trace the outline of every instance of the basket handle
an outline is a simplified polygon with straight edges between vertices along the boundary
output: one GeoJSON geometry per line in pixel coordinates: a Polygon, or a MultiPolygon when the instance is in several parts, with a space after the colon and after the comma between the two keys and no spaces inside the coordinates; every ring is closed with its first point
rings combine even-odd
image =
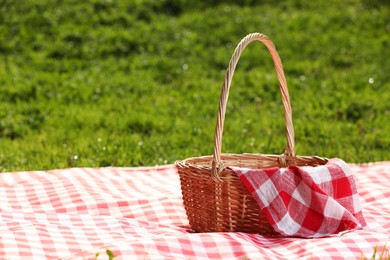
{"type": "Polygon", "coordinates": [[[282,66],[281,60],[272,41],[265,35],[258,33],[252,33],[243,38],[236,48],[232,56],[227,70],[226,71],[225,77],[221,92],[220,97],[217,121],[214,139],[214,152],[212,166],[212,172],[215,178],[223,167],[221,163],[221,158],[222,136],[229,91],[234,72],[240,56],[247,45],[253,41],[257,40],[263,43],[267,48],[271,55],[277,75],[284,108],[284,112],[286,128],[287,146],[282,156],[295,156],[294,133],[292,118],[292,113],[286,80],[282,66]]]}

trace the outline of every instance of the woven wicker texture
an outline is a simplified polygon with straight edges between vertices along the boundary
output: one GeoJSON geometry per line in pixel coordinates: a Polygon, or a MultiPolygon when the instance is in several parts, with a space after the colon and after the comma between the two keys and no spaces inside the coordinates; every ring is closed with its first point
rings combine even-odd
{"type": "Polygon", "coordinates": [[[196,232],[246,232],[277,236],[277,234],[270,225],[252,196],[243,185],[235,173],[227,167],[232,166],[250,168],[286,167],[290,165],[302,166],[307,165],[315,166],[324,164],[329,160],[315,156],[295,156],[294,133],[292,118],[292,113],[287,85],[281,61],[274,45],[268,37],[259,33],[252,33],[243,38],[234,51],[227,70],[221,92],[214,141],[214,154],[210,156],[195,157],[174,162],[180,176],[184,205],[191,227],[196,232]],[[273,60],[279,83],[280,91],[283,103],[286,128],[287,147],[282,155],[256,154],[221,154],[222,137],[226,108],[230,87],[235,69],[241,54],[247,45],[254,41],[259,41],[265,45],[270,53],[273,60]]]}

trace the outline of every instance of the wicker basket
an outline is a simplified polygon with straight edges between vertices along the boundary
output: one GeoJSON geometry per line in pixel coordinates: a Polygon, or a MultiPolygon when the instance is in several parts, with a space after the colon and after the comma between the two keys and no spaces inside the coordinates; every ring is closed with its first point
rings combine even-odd
{"type": "Polygon", "coordinates": [[[252,168],[285,167],[292,165],[302,166],[307,165],[315,166],[327,164],[328,159],[315,156],[296,156],[294,146],[294,134],[290,101],[286,82],[280,58],[271,40],[263,34],[253,33],[243,38],[236,48],[228,66],[222,88],[219,105],[217,121],[214,139],[214,154],[210,156],[195,157],[174,162],[179,173],[184,204],[191,228],[196,232],[240,232],[257,233],[265,235],[278,235],[264,216],[255,200],[243,185],[238,176],[228,166],[252,168]],[[267,48],[272,56],[279,83],[284,109],[286,127],[287,147],[282,155],[252,154],[221,154],[222,135],[227,101],[230,87],[235,68],[241,53],[248,44],[256,40],[262,42],[267,48]]]}

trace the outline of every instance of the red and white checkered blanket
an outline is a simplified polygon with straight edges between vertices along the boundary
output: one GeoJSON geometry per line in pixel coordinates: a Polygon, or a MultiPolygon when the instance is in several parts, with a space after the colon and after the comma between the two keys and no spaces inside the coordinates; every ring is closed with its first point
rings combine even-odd
{"type": "Polygon", "coordinates": [[[323,237],[343,231],[359,229],[366,225],[361,209],[359,198],[351,170],[347,164],[340,159],[332,159],[326,165],[314,167],[308,166],[301,167],[293,166],[286,168],[251,169],[231,167],[237,174],[244,185],[256,200],[262,212],[278,233],[287,236],[296,236],[309,238],[318,237],[323,237]]]}
{"type": "Polygon", "coordinates": [[[206,233],[198,234],[190,232],[187,218],[182,203],[179,178],[174,166],[142,168],[79,168],[45,171],[0,173],[0,259],[95,259],[96,254],[100,253],[98,259],[105,259],[107,248],[119,259],[298,259],[360,258],[362,255],[370,259],[375,247],[380,252],[385,244],[390,245],[390,161],[361,166],[350,165],[360,197],[361,205],[367,224],[363,229],[324,238],[307,239],[295,238],[271,238],[255,234],[235,233],[206,233]]]}

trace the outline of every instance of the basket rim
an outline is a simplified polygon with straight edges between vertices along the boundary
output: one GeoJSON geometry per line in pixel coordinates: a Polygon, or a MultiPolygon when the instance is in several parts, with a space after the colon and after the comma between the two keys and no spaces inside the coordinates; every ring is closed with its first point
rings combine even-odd
{"type": "MultiPolygon", "coordinates": [[[[233,153],[221,153],[221,160],[223,167],[220,171],[229,167],[228,162],[231,161],[238,161],[242,162],[249,161],[255,161],[262,162],[266,164],[274,164],[274,166],[264,167],[257,167],[260,168],[274,168],[272,167],[286,168],[290,166],[312,166],[314,167],[324,165],[328,163],[329,159],[325,157],[313,156],[289,156],[284,154],[280,155],[272,154],[250,153],[235,154],[233,153]]],[[[213,168],[212,163],[214,159],[214,155],[207,155],[205,156],[191,157],[181,160],[175,161],[174,165],[179,168],[191,168],[199,170],[209,171],[211,172],[213,168]],[[209,163],[209,165],[202,165],[202,161],[204,163],[209,163]]]]}

